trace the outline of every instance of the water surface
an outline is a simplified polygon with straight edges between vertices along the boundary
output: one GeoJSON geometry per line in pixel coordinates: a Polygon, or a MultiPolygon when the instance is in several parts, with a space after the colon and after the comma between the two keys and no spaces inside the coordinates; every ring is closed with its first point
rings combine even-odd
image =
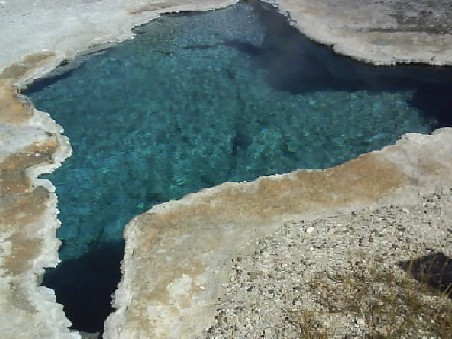
{"type": "Polygon", "coordinates": [[[49,179],[56,185],[62,226],[57,235],[64,242],[59,252],[64,264],[47,274],[44,283],[57,290],[57,295],[76,328],[91,331],[102,329],[102,321],[110,310],[108,298],[120,276],[119,267],[123,228],[132,217],[159,203],[227,181],[253,180],[259,176],[287,172],[300,168],[327,168],[395,142],[398,137],[407,132],[427,133],[451,122],[452,70],[427,67],[373,67],[334,54],[329,48],[312,43],[290,26],[284,18],[267,5],[248,0],[222,10],[165,16],[137,29],[136,38],[87,58],[76,69],[58,76],[38,81],[27,90],[38,109],[49,112],[64,128],[75,152],[49,179]],[[82,308],[91,320],[79,318],[82,308]],[[106,263],[110,252],[113,264],[106,263]]]}

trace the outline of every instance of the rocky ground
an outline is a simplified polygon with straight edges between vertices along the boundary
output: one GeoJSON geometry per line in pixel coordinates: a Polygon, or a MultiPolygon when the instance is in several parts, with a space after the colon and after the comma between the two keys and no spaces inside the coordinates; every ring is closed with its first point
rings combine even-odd
{"type": "MultiPolygon", "coordinates": [[[[452,301],[440,293],[440,297],[434,296],[436,292],[427,292],[397,266],[397,262],[409,260],[433,253],[443,253],[449,257],[449,281],[451,277],[452,261],[452,189],[443,189],[437,193],[419,196],[417,204],[408,206],[388,206],[374,210],[368,209],[341,216],[307,222],[296,220],[286,224],[271,236],[259,240],[255,254],[233,258],[228,283],[222,284],[226,294],[218,300],[215,322],[204,334],[205,338],[234,338],[360,337],[381,335],[403,337],[450,337],[452,301]],[[428,323],[434,322],[439,326],[432,328],[428,323]],[[441,319],[432,319],[438,314],[441,319]]],[[[442,266],[447,263],[443,260],[438,260],[442,266]]]]}

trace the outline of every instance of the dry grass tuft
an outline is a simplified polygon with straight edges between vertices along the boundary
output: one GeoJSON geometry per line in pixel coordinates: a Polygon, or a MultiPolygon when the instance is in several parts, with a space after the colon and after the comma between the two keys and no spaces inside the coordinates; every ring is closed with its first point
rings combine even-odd
{"type": "MultiPolygon", "coordinates": [[[[452,301],[449,296],[451,285],[440,284],[441,292],[431,288],[431,274],[425,274],[424,277],[414,274],[416,280],[396,266],[385,265],[383,258],[368,258],[365,254],[361,254],[359,259],[352,262],[350,269],[344,272],[326,273],[317,273],[311,280],[309,284],[309,297],[313,304],[308,309],[290,313],[291,322],[298,326],[302,338],[322,338],[358,336],[372,338],[416,338],[421,337],[452,338],[452,301]]],[[[431,267],[422,267],[422,260],[404,262],[401,266],[408,272],[428,272],[431,267]]]]}

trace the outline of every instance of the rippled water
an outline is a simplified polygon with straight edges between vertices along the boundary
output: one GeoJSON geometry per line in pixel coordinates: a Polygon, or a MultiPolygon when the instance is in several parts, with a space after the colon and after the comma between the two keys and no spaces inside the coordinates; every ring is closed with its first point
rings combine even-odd
{"type": "MultiPolygon", "coordinates": [[[[92,273],[105,266],[108,255],[101,255],[97,267],[93,255],[114,243],[121,243],[123,227],[134,216],[157,204],[226,181],[252,180],[262,175],[287,172],[299,168],[326,168],[392,143],[405,132],[429,133],[436,127],[450,123],[451,100],[441,93],[452,93],[452,73],[450,69],[415,67],[373,67],[333,54],[330,49],[310,42],[289,25],[285,19],[269,7],[252,0],[217,11],[165,16],[137,29],[136,38],[79,61],[79,66],[69,72],[36,82],[27,91],[38,109],[46,111],[64,128],[72,143],[74,154],[54,173],[48,176],[56,186],[62,225],[57,234],[63,242],[60,255],[64,261],[60,268],[48,273],[45,283],[56,289],[61,302],[70,289],[64,281],[74,274],[89,285],[93,278],[100,281],[98,287],[84,286],[101,289],[103,282],[119,280],[119,254],[110,272],[99,276],[92,273]]],[[[78,325],[84,321],[72,318],[77,328],[94,330],[96,326],[78,325]]],[[[97,295],[96,290],[74,290],[70,293],[97,295]]],[[[110,312],[108,303],[102,312],[110,312]]],[[[81,302],[73,299],[65,304],[81,302]]]]}

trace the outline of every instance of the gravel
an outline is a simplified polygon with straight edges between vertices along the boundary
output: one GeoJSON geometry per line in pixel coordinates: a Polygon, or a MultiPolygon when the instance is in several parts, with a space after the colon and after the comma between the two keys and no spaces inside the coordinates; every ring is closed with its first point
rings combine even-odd
{"type": "MultiPolygon", "coordinates": [[[[399,206],[391,205],[376,209],[368,209],[334,217],[306,222],[302,220],[295,220],[286,224],[271,236],[258,240],[254,254],[233,259],[228,283],[223,284],[224,294],[218,301],[214,324],[203,334],[202,338],[299,338],[301,334],[299,322],[292,316],[303,311],[317,312],[322,310],[320,294],[330,292],[317,288],[316,284],[331,280],[339,273],[354,271],[368,271],[369,267],[378,265],[377,269],[390,270],[404,274],[396,265],[399,261],[410,260],[429,254],[441,252],[450,258],[452,254],[452,188],[446,188],[432,194],[419,194],[417,204],[408,206],[399,206]]],[[[367,333],[363,319],[345,311],[329,313],[324,319],[323,328],[334,328],[334,337],[360,337],[367,333]]],[[[334,299],[338,297],[334,293],[323,297],[334,299]]],[[[313,322],[311,326],[316,327],[317,323],[313,322]]],[[[337,290],[337,294],[346,292],[337,290]]]]}

